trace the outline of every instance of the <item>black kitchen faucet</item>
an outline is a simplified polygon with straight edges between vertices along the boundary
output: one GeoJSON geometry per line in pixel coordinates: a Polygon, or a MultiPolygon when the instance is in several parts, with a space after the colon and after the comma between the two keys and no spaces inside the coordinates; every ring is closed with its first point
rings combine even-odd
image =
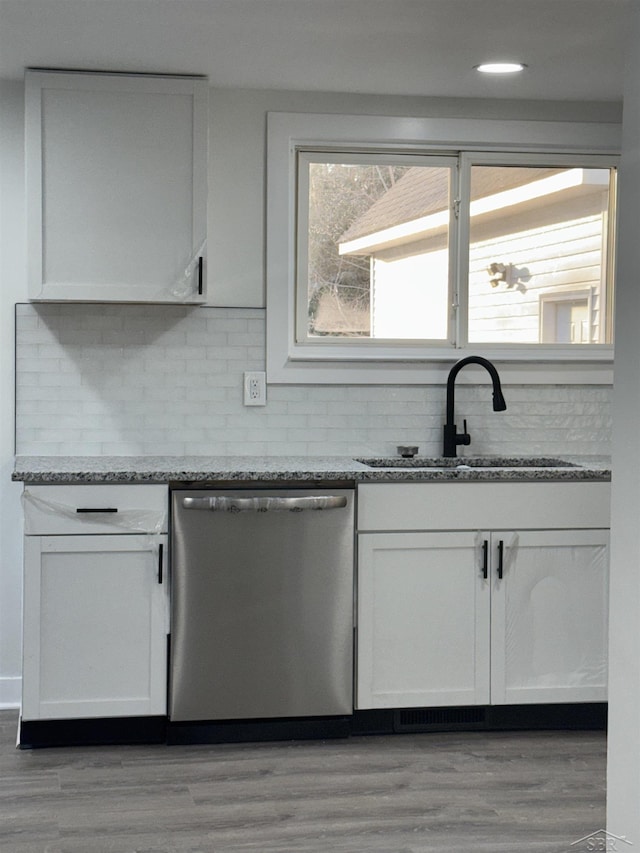
{"type": "Polygon", "coordinates": [[[502,392],[500,380],[497,370],[491,361],[481,356],[468,356],[455,363],[449,373],[447,382],[446,403],[446,422],[444,426],[443,457],[457,457],[457,445],[470,445],[471,437],[467,431],[466,420],[463,421],[464,425],[462,433],[458,433],[454,420],[454,390],[456,376],[462,368],[469,364],[478,364],[484,367],[490,374],[493,385],[493,411],[504,411],[507,407],[502,392]]]}

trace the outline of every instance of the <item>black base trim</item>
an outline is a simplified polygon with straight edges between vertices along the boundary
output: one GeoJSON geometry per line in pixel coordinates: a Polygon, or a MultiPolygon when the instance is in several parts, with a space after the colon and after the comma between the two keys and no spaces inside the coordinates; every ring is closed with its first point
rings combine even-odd
{"type": "Polygon", "coordinates": [[[560,704],[493,706],[472,706],[458,707],[364,710],[355,711],[351,723],[351,735],[366,735],[439,731],[516,730],[607,730],[607,703],[567,703],[560,704]]]}
{"type": "Polygon", "coordinates": [[[130,718],[109,718],[58,720],[20,721],[20,748],[25,749],[41,747],[88,745],[145,744],[166,744],[167,721],[165,717],[134,717],[130,718]]]}
{"type": "Polygon", "coordinates": [[[228,743],[263,741],[345,738],[351,735],[351,717],[320,717],[318,718],[295,718],[261,719],[219,721],[169,722],[167,733],[167,744],[228,743]]]}
{"type": "Polygon", "coordinates": [[[25,748],[83,745],[231,743],[265,741],[345,738],[350,736],[455,731],[502,730],[607,730],[607,703],[563,704],[360,710],[354,712],[353,716],[173,722],[163,717],[151,717],[24,721],[20,722],[20,748],[25,748]]]}

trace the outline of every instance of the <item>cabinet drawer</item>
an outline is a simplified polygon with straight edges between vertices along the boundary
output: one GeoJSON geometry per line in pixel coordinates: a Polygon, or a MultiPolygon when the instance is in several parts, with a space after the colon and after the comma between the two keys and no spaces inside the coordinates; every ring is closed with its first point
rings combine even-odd
{"type": "Polygon", "coordinates": [[[392,483],[364,484],[358,488],[358,531],[393,530],[470,530],[515,527],[519,529],[609,528],[610,482],[554,482],[502,483],[477,481],[464,483],[392,483]]]}
{"type": "Polygon", "coordinates": [[[23,498],[26,535],[90,534],[99,533],[163,533],[167,531],[168,488],[163,485],[101,485],[24,486],[23,498]]]}

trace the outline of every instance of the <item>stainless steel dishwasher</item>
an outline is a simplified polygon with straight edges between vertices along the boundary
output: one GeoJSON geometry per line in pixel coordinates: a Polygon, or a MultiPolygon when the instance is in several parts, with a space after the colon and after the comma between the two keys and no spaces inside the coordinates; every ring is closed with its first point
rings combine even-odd
{"type": "Polygon", "coordinates": [[[202,721],[342,715],[352,714],[354,505],[353,488],[321,489],[177,489],[172,492],[172,612],[169,716],[172,721],[202,721]]]}

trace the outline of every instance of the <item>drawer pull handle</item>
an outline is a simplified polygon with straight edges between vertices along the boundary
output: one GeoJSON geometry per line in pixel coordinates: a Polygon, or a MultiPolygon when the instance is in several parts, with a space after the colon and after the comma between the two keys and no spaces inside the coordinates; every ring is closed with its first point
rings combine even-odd
{"type": "Polygon", "coordinates": [[[201,255],[198,259],[198,269],[197,274],[198,286],[198,295],[203,295],[203,258],[201,255]]]}
{"type": "Polygon", "coordinates": [[[158,547],[158,583],[161,584],[163,583],[163,545],[161,542],[158,547]]]}
{"type": "Polygon", "coordinates": [[[488,540],[484,540],[482,548],[483,556],[483,567],[482,565],[483,578],[486,579],[488,578],[488,540]]]}
{"type": "Polygon", "coordinates": [[[503,579],[503,572],[504,550],[504,544],[503,540],[499,540],[498,545],[498,560],[497,573],[499,580],[503,579]]]}
{"type": "Polygon", "coordinates": [[[76,513],[117,513],[119,509],[111,507],[99,507],[95,508],[91,507],[80,507],[76,509],[76,513]]]}

